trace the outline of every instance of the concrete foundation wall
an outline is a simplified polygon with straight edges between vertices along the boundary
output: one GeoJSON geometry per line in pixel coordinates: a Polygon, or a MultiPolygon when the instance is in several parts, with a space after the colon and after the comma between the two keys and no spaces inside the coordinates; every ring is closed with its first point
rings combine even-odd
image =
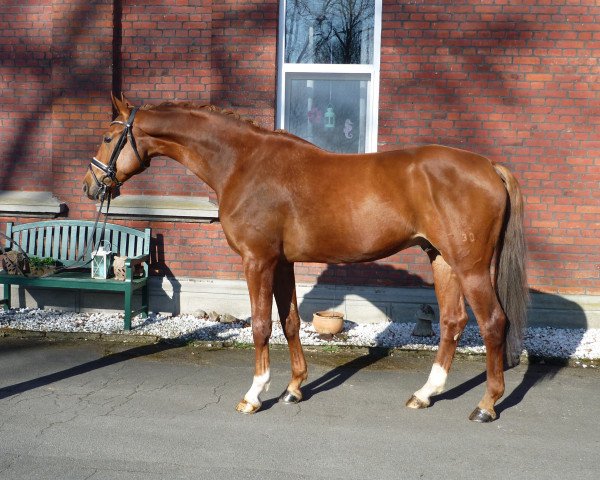
{"type": "MultiPolygon", "coordinates": [[[[437,311],[437,302],[432,288],[365,287],[298,284],[297,289],[300,314],[304,320],[311,320],[314,311],[333,309],[343,312],[346,319],[358,323],[370,323],[390,320],[398,322],[412,322],[420,304],[430,304],[437,311]]],[[[246,285],[244,281],[159,278],[151,278],[150,310],[172,314],[189,313],[194,314],[201,310],[228,313],[240,318],[250,318],[250,304],[246,285]]],[[[559,328],[600,328],[600,296],[547,294],[534,292],[531,296],[531,304],[528,318],[530,326],[551,326],[559,328]]],[[[123,295],[110,293],[41,289],[19,289],[13,286],[13,307],[24,306],[66,309],[79,311],[110,310],[123,310],[123,295]]],[[[273,318],[278,318],[274,309],[273,318]]]]}

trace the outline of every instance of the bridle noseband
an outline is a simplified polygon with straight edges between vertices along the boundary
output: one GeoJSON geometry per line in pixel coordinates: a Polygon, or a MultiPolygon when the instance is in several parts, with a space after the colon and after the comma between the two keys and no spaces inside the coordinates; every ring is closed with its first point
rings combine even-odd
{"type": "Polygon", "coordinates": [[[138,151],[135,140],[133,136],[132,129],[134,119],[139,107],[134,107],[131,112],[128,120],[124,122],[116,120],[111,122],[110,125],[119,124],[125,127],[120,136],[111,155],[108,165],[103,164],[95,157],[92,158],[89,168],[95,183],[99,188],[98,197],[103,199],[108,191],[113,188],[118,189],[123,184],[117,180],[115,167],[118,157],[128,141],[128,139],[143,171],[148,165],[145,164],[138,151]],[[104,172],[104,175],[99,179],[94,172],[93,166],[104,172]],[[111,181],[111,186],[105,183],[106,178],[111,181]]]}

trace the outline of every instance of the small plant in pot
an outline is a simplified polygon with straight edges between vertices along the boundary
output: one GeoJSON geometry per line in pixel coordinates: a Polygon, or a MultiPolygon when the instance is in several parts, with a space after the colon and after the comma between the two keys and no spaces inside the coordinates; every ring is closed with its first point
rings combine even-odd
{"type": "Polygon", "coordinates": [[[56,261],[52,258],[46,257],[42,258],[34,256],[30,256],[29,261],[30,271],[33,276],[41,276],[46,275],[53,272],[56,268],[56,261]]]}

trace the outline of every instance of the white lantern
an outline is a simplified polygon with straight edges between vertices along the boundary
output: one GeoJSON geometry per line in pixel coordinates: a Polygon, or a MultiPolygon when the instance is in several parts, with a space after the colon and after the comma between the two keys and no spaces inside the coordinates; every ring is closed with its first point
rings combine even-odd
{"type": "Polygon", "coordinates": [[[108,278],[111,266],[112,266],[112,253],[110,243],[104,241],[98,248],[98,249],[92,252],[92,257],[91,274],[92,278],[100,279],[104,279],[108,278]]]}
{"type": "Polygon", "coordinates": [[[335,114],[333,108],[334,107],[330,104],[327,108],[326,112],[324,114],[324,127],[327,129],[333,129],[335,126],[335,114]]]}

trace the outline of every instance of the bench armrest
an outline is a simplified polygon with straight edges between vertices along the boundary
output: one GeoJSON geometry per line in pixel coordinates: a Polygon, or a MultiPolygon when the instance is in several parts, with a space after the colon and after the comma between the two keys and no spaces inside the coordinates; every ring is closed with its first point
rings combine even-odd
{"type": "Polygon", "coordinates": [[[135,257],[127,258],[125,261],[125,277],[126,281],[131,281],[133,278],[133,267],[137,265],[142,265],[140,264],[147,263],[144,267],[145,275],[147,278],[148,274],[148,268],[147,264],[149,260],[149,255],[148,254],[144,255],[140,255],[135,257]]]}

